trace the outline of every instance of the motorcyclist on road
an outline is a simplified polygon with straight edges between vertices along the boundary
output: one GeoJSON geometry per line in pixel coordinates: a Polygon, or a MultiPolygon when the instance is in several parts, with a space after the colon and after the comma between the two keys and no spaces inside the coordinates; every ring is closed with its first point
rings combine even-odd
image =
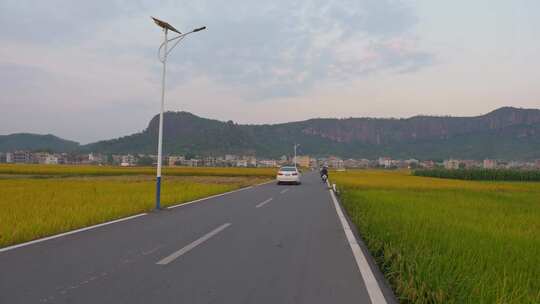
{"type": "Polygon", "coordinates": [[[321,169],[320,174],[322,179],[324,175],[325,176],[326,176],[327,179],[328,177],[328,170],[326,166],[325,166],[321,169]]]}

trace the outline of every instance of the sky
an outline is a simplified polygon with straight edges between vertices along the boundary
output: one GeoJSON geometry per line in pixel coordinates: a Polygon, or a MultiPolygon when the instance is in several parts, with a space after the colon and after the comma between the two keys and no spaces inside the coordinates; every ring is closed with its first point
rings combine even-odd
{"type": "Polygon", "coordinates": [[[502,106],[540,108],[540,0],[458,0],[450,1],[416,0],[324,0],[300,1],[282,0],[268,1],[232,0],[227,1],[83,0],[0,0],[0,134],[24,132],[55,135],[85,143],[127,135],[144,130],[150,119],[159,112],[162,68],[156,53],[164,35],[149,17],[154,16],[167,21],[183,32],[205,25],[208,29],[186,37],[170,54],[167,67],[166,110],[191,112],[202,117],[253,124],[295,121],[318,117],[408,117],[420,114],[429,115],[473,116],[484,114],[502,106]]]}

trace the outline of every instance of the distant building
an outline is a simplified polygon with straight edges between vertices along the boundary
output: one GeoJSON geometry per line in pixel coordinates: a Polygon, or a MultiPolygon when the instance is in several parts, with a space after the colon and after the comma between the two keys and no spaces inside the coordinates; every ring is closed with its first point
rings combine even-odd
{"type": "Polygon", "coordinates": [[[31,163],[31,153],[27,151],[17,151],[13,153],[13,163],[31,163]]]}
{"type": "Polygon", "coordinates": [[[5,154],[5,162],[8,163],[13,163],[13,154],[14,153],[8,152],[6,153],[5,154]]]}
{"type": "Polygon", "coordinates": [[[50,153],[42,152],[36,152],[31,155],[32,161],[32,163],[43,164],[45,164],[46,159],[49,154],[50,153]]]}
{"type": "Polygon", "coordinates": [[[203,164],[203,166],[208,167],[214,167],[218,165],[218,161],[217,158],[211,156],[207,156],[209,157],[206,157],[202,160],[203,164]]]}
{"type": "Polygon", "coordinates": [[[369,168],[370,164],[370,161],[366,159],[358,159],[360,160],[354,159],[346,159],[348,160],[344,160],[344,167],[347,168],[360,168],[364,169],[369,168]]]}
{"type": "Polygon", "coordinates": [[[255,156],[244,156],[243,155],[242,160],[245,160],[247,162],[247,166],[250,167],[256,167],[257,163],[257,160],[255,156]]]}
{"type": "Polygon", "coordinates": [[[378,160],[378,165],[382,167],[388,168],[392,167],[392,159],[389,157],[380,157],[378,160]]]}
{"type": "Polygon", "coordinates": [[[496,160],[486,159],[483,162],[483,168],[486,169],[496,169],[498,164],[496,160]]]}
{"type": "Polygon", "coordinates": [[[50,165],[57,164],[59,163],[58,157],[56,155],[44,152],[38,152],[40,153],[36,153],[32,154],[32,162],[34,163],[50,165]]]}
{"type": "Polygon", "coordinates": [[[58,163],[59,164],[68,164],[68,157],[67,153],[60,153],[62,154],[58,154],[56,155],[58,163]]]}
{"type": "Polygon", "coordinates": [[[258,166],[261,167],[276,167],[278,166],[278,162],[275,160],[267,159],[269,160],[259,160],[258,162],[258,166]]]}
{"type": "Polygon", "coordinates": [[[246,160],[237,160],[236,163],[236,167],[248,167],[248,161],[246,160]]]}
{"type": "Polygon", "coordinates": [[[404,162],[407,168],[412,169],[414,169],[418,167],[419,165],[419,161],[415,159],[409,159],[404,162]]]}
{"type": "Polygon", "coordinates": [[[460,160],[450,159],[444,161],[444,165],[445,169],[454,170],[459,169],[460,164],[460,160]]]}
{"type": "Polygon", "coordinates": [[[56,155],[50,154],[45,158],[45,162],[43,163],[50,165],[54,165],[58,164],[58,157],[56,155]]]}
{"type": "Polygon", "coordinates": [[[426,169],[431,169],[435,168],[436,165],[434,161],[430,160],[426,160],[428,161],[424,161],[420,162],[420,167],[426,169]]]}
{"type": "Polygon", "coordinates": [[[535,167],[538,169],[540,169],[540,159],[539,159],[535,161],[535,167]]]}
{"type": "Polygon", "coordinates": [[[493,159],[484,159],[484,169],[496,169],[497,167],[497,161],[493,159]]]}
{"type": "Polygon", "coordinates": [[[296,160],[296,164],[301,167],[309,167],[310,165],[311,160],[310,156],[304,155],[302,156],[297,156],[295,162],[296,160]]]}
{"type": "Polygon", "coordinates": [[[105,157],[101,154],[93,153],[89,153],[88,156],[88,162],[92,164],[101,164],[105,162],[105,157]]]}
{"type": "Polygon", "coordinates": [[[482,163],[479,162],[474,160],[462,160],[461,163],[464,167],[465,169],[469,169],[478,168],[482,167],[482,163]]]}
{"type": "Polygon", "coordinates": [[[225,161],[233,161],[238,159],[239,158],[235,155],[228,154],[226,155],[225,156],[225,161]]]}
{"type": "Polygon", "coordinates": [[[341,159],[340,158],[331,156],[327,159],[327,163],[330,168],[339,169],[343,169],[344,167],[344,161],[341,159]]]}
{"type": "Polygon", "coordinates": [[[183,156],[169,156],[168,159],[168,166],[174,167],[173,166],[181,165],[181,162],[185,160],[185,157],[183,156]]]}
{"type": "Polygon", "coordinates": [[[197,159],[192,159],[188,160],[185,160],[181,163],[184,165],[190,167],[199,167],[201,164],[202,163],[201,160],[197,159]]]}
{"type": "Polygon", "coordinates": [[[126,155],[122,155],[121,157],[121,161],[120,166],[124,166],[125,167],[129,166],[133,166],[137,165],[137,158],[133,155],[130,154],[126,155]]]}

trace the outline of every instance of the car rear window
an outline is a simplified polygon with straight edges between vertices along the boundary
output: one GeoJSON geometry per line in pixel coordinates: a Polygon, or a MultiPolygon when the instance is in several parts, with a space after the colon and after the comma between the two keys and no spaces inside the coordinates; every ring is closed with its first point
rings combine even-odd
{"type": "Polygon", "coordinates": [[[288,171],[286,172],[290,171],[292,172],[297,171],[296,168],[292,167],[283,167],[279,170],[282,171],[288,171]]]}

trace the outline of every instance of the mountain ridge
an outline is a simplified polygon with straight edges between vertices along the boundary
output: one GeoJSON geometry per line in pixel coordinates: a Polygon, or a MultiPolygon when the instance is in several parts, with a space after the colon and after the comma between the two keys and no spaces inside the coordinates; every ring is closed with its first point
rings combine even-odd
{"type": "MultiPolygon", "coordinates": [[[[439,159],[451,158],[476,159],[490,158],[507,159],[540,159],[540,109],[528,109],[509,107],[502,107],[482,115],[468,117],[419,115],[406,118],[372,118],[368,117],[352,118],[316,118],[300,121],[272,124],[243,124],[200,117],[188,112],[164,112],[164,153],[171,154],[218,155],[229,154],[251,154],[263,157],[277,157],[290,154],[292,143],[301,143],[300,153],[318,156],[334,155],[343,157],[362,158],[375,158],[381,156],[388,156],[396,158],[439,159]]],[[[159,115],[154,115],[144,131],[113,139],[78,146],[78,151],[109,153],[141,153],[156,154],[159,115]]]]}
{"type": "Polygon", "coordinates": [[[43,134],[21,133],[13,133],[15,134],[4,135],[0,135],[0,152],[6,152],[18,150],[29,150],[33,151],[38,150],[44,150],[56,152],[68,152],[78,150],[80,147],[80,143],[73,141],[64,139],[51,134],[43,134]]]}
{"type": "MultiPolygon", "coordinates": [[[[374,158],[382,155],[403,158],[439,159],[453,157],[478,159],[483,158],[540,158],[538,151],[540,147],[540,110],[503,107],[483,115],[468,117],[438,116],[415,116],[408,118],[315,118],[302,121],[284,123],[255,125],[251,124],[241,124],[200,117],[188,112],[165,112],[164,117],[164,153],[212,155],[229,153],[234,154],[253,154],[272,157],[288,154],[293,143],[301,143],[301,153],[321,156],[326,155],[336,155],[344,157],[359,157],[374,158]]],[[[151,119],[146,130],[123,138],[98,142],[87,146],[92,149],[110,152],[136,152],[153,153],[157,145],[158,119],[157,115],[151,119]]]]}

